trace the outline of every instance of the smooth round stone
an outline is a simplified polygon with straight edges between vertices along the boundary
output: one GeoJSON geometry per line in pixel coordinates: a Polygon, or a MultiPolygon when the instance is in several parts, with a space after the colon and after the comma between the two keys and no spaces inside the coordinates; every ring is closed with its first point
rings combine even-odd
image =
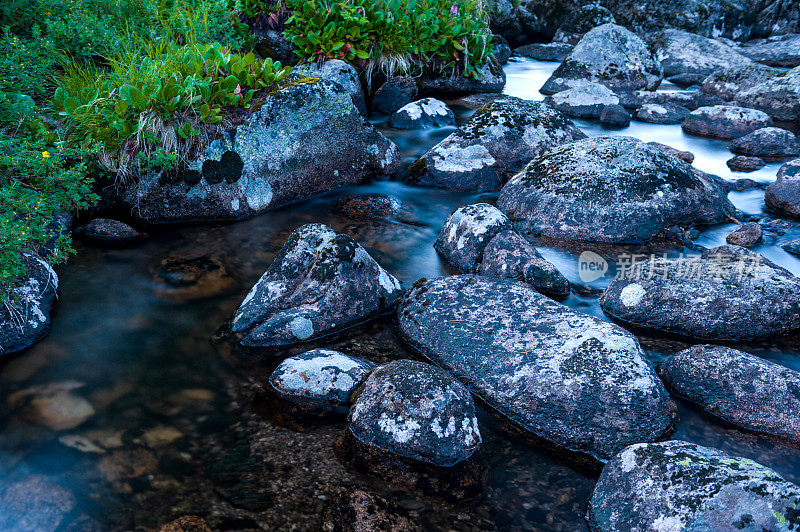
{"type": "Polygon", "coordinates": [[[631,120],[631,116],[623,106],[617,104],[604,106],[599,116],[599,121],[602,126],[607,129],[622,128],[629,127],[631,120]]]}
{"type": "Polygon", "coordinates": [[[734,154],[749,156],[767,158],[774,158],[794,156],[800,154],[800,141],[795,134],[785,129],[774,127],[765,127],[757,130],[731,142],[730,149],[734,154]]]}
{"type": "Polygon", "coordinates": [[[682,128],[686,133],[703,136],[726,139],[733,139],[741,137],[758,129],[773,126],[772,119],[763,111],[727,105],[717,105],[708,107],[701,107],[690,113],[682,123],[682,128]]]}
{"type": "Polygon", "coordinates": [[[800,218],[800,159],[787,162],[780,168],[775,182],[769,184],[765,192],[764,198],[766,206],[784,215],[800,218]]]}
{"type": "Polygon", "coordinates": [[[752,157],[740,155],[737,155],[726,161],[726,165],[733,171],[742,172],[752,172],[763,168],[766,164],[764,160],[758,157],[752,157]]]}
{"type": "Polygon", "coordinates": [[[643,104],[634,114],[634,119],[638,121],[655,124],[678,124],[682,122],[690,112],[687,108],[671,103],[664,103],[662,104],[643,104]]]}
{"type": "Polygon", "coordinates": [[[125,245],[135,241],[141,238],[141,234],[135,229],[126,223],[112,219],[96,218],[91,221],[77,231],[81,238],[91,243],[98,245],[125,245]]]}
{"type": "Polygon", "coordinates": [[[762,242],[763,232],[761,225],[757,223],[746,223],[729,234],[726,238],[726,242],[729,244],[745,247],[752,247],[762,242]]]}
{"type": "Polygon", "coordinates": [[[376,90],[372,100],[372,109],[374,111],[386,114],[391,114],[412,101],[417,96],[418,90],[416,83],[410,76],[396,76],[388,80],[376,90]]]}
{"type": "Polygon", "coordinates": [[[607,87],[599,83],[582,80],[576,80],[570,83],[570,88],[545,98],[545,102],[569,116],[580,118],[598,118],[605,106],[619,105],[619,99],[614,92],[607,87]]]}
{"type": "Polygon", "coordinates": [[[455,124],[455,116],[452,110],[443,102],[434,98],[424,98],[424,99],[409,103],[394,112],[390,117],[389,122],[390,126],[400,129],[425,129],[439,127],[450,126],[455,124]]]}

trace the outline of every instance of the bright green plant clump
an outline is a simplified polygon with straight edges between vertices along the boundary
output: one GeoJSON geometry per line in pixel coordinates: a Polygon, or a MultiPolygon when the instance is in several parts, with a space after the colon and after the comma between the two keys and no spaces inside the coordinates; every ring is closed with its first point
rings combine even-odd
{"type": "Polygon", "coordinates": [[[53,107],[66,121],[71,142],[75,145],[98,144],[102,146],[100,163],[123,179],[134,174],[142,167],[142,154],[161,153],[177,155],[177,164],[185,163],[192,158],[196,149],[205,143],[209,128],[199,128],[200,122],[211,125],[221,124],[225,116],[222,109],[234,107],[248,108],[255,95],[262,91],[271,91],[290,73],[290,69],[270,59],[259,61],[252,52],[242,56],[231,52],[218,44],[192,44],[181,46],[163,42],[147,44],[136,50],[121,54],[112,64],[109,72],[73,67],[60,82],[54,96],[53,107]]]}

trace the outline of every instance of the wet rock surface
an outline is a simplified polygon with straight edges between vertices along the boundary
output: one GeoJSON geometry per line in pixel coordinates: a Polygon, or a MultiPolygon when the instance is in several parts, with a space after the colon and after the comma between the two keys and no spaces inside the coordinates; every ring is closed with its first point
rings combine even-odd
{"type": "Polygon", "coordinates": [[[724,105],[701,107],[690,113],[682,123],[683,130],[687,133],[702,136],[725,139],[735,139],[746,135],[758,129],[773,126],[772,119],[764,112],[754,109],[724,105]]]}
{"type": "Polygon", "coordinates": [[[637,109],[633,116],[634,119],[638,121],[656,124],[679,124],[689,115],[690,111],[685,107],[670,103],[662,104],[646,104],[637,109]]]}
{"type": "Polygon", "coordinates": [[[345,532],[367,532],[379,530],[390,530],[394,532],[422,532],[422,528],[412,520],[402,514],[401,510],[383,498],[361,489],[336,497],[326,509],[324,530],[335,530],[345,532]]]}
{"type": "Polygon", "coordinates": [[[498,190],[509,177],[545,148],[586,137],[575,125],[558,111],[540,102],[534,102],[512,97],[502,97],[484,105],[471,117],[469,121],[428,151],[412,165],[406,178],[406,183],[457,190],[482,191],[498,190]]]}
{"type": "Polygon", "coordinates": [[[615,279],[600,297],[600,305],[606,314],[627,324],[704,340],[738,340],[764,337],[800,329],[800,281],[788,271],[756,253],[737,246],[722,246],[682,260],[657,258],[644,261],[634,266],[625,278],[615,279]]]}
{"type": "Polygon", "coordinates": [[[453,125],[455,124],[455,116],[452,110],[443,102],[434,98],[424,98],[424,99],[409,103],[396,111],[390,116],[389,122],[391,126],[401,129],[423,129],[453,125]]]}
{"type": "Polygon", "coordinates": [[[39,424],[55,431],[60,431],[72,429],[82,424],[95,414],[95,410],[91,403],[75,391],[83,386],[79,382],[65,381],[36,386],[15,392],[8,397],[9,406],[16,416],[28,423],[39,424]]]}
{"type": "Polygon", "coordinates": [[[553,42],[549,43],[531,43],[514,49],[515,54],[530,58],[535,60],[553,62],[562,62],[570,53],[573,49],[574,45],[564,42],[553,42]]]}
{"type": "Polygon", "coordinates": [[[720,70],[747,66],[753,63],[750,59],[735,49],[717,40],[679,30],[669,29],[652,37],[650,43],[654,50],[657,58],[663,67],[665,76],[669,77],[679,74],[698,74],[702,83],[704,77],[720,70]]]}
{"type": "Polygon", "coordinates": [[[130,244],[140,239],[141,235],[136,229],[125,223],[117,220],[102,218],[95,218],[82,227],[77,229],[76,232],[83,240],[94,245],[107,246],[121,246],[130,244]]]}
{"type": "Polygon", "coordinates": [[[761,225],[757,223],[746,223],[731,233],[726,238],[726,242],[729,244],[745,247],[752,247],[762,242],[763,232],[761,225]]]}
{"type": "Polygon", "coordinates": [[[670,226],[721,222],[733,213],[733,208],[719,187],[707,180],[699,178],[688,164],[632,137],[593,137],[549,149],[536,158],[504,187],[498,200],[498,208],[508,216],[523,233],[569,240],[626,243],[644,242],[656,236],[670,226]]]}
{"type": "Polygon", "coordinates": [[[235,312],[230,325],[233,332],[242,336],[241,343],[247,346],[270,346],[274,347],[302,342],[376,317],[390,310],[401,291],[400,283],[388,273],[354,240],[321,224],[308,224],[293,232],[270,266],[235,312]]]}
{"type": "Polygon", "coordinates": [[[602,84],[582,80],[571,83],[570,88],[545,98],[545,102],[560,111],[569,116],[581,118],[598,118],[605,107],[619,104],[620,100],[609,88],[602,84]]]}
{"type": "Polygon", "coordinates": [[[795,67],[794,69],[772,76],[749,88],[736,93],[736,101],[745,106],[760,110],[768,114],[775,120],[794,122],[800,120],[800,67],[795,67]]]}
{"type": "Polygon", "coordinates": [[[800,443],[800,376],[798,372],[747,353],[726,347],[705,345],[684,350],[670,357],[658,367],[658,373],[673,393],[693,403],[715,416],[746,430],[768,434],[800,443]]]}
{"type": "Polygon", "coordinates": [[[758,64],[750,64],[752,65],[735,68],[720,70],[706,77],[702,84],[702,91],[707,94],[719,97],[726,101],[731,101],[735,100],[738,94],[760,84],[780,72],[779,70],[766,66],[758,64]]]}
{"type": "Polygon", "coordinates": [[[64,522],[66,517],[76,506],[76,498],[70,491],[52,482],[42,475],[33,475],[28,478],[5,486],[0,489],[0,505],[4,509],[0,514],[0,529],[9,531],[32,532],[47,530],[57,530],[64,522]]]}
{"type": "Polygon", "coordinates": [[[733,171],[742,172],[750,172],[758,170],[766,165],[765,161],[758,157],[753,157],[738,155],[726,161],[726,165],[733,171]]]}
{"type": "Polygon", "coordinates": [[[795,509],[800,501],[800,487],[786,481],[775,472],[749,459],[731,456],[718,450],[682,441],[631,445],[606,465],[595,489],[590,503],[587,519],[591,530],[671,529],[680,530],[735,530],[739,529],[790,530],[798,525],[798,517],[795,509]]]}
{"type": "Polygon", "coordinates": [[[173,254],[163,259],[152,268],[154,279],[156,283],[155,293],[161,298],[173,301],[186,301],[202,299],[223,295],[230,292],[238,286],[236,279],[231,275],[226,266],[220,259],[206,255],[194,256],[187,256],[180,254],[173,254]]]}
{"type": "Polygon", "coordinates": [[[506,75],[500,64],[491,57],[479,70],[477,78],[465,77],[460,75],[442,74],[435,75],[425,74],[419,79],[420,92],[424,95],[441,95],[475,93],[496,93],[502,91],[506,81],[506,75]]]}
{"type": "Polygon", "coordinates": [[[795,134],[787,130],[775,127],[766,127],[757,130],[742,137],[738,138],[731,142],[730,149],[733,153],[740,155],[768,158],[776,158],[794,156],[800,154],[800,141],[795,134]]]}
{"type": "Polygon", "coordinates": [[[397,76],[389,79],[375,91],[372,101],[372,110],[386,114],[391,114],[406,105],[410,103],[416,98],[418,91],[416,83],[410,76],[397,76]]]}
{"type": "Polygon", "coordinates": [[[791,68],[800,65],[800,35],[795,34],[777,36],[749,43],[740,48],[740,52],[754,61],[768,65],[778,67],[787,67],[791,68]]]}
{"type": "Polygon", "coordinates": [[[380,219],[389,217],[399,214],[403,209],[402,202],[391,196],[383,194],[364,194],[362,195],[349,195],[339,199],[334,205],[334,211],[345,217],[355,220],[359,220],[380,219]]]}
{"type": "Polygon", "coordinates": [[[764,200],[767,207],[783,215],[800,218],[800,165],[797,159],[782,166],[778,174],[775,182],[769,184],[765,192],[764,200]]]}
{"type": "Polygon", "coordinates": [[[620,128],[624,128],[630,126],[631,116],[625,108],[620,105],[605,105],[599,115],[599,121],[602,126],[607,129],[620,128]]]}
{"type": "Polygon", "coordinates": [[[487,405],[491,412],[523,434],[546,445],[604,462],[631,442],[653,441],[668,432],[674,417],[674,406],[645,358],[635,338],[617,326],[571,310],[514,281],[465,275],[419,281],[403,299],[398,310],[398,323],[401,336],[409,345],[431,361],[451,372],[487,405]]]}
{"type": "Polygon", "coordinates": [[[613,24],[604,24],[588,32],[554,72],[541,89],[543,94],[553,94],[570,88],[572,80],[586,80],[598,82],[615,91],[630,91],[640,89],[655,90],[663,79],[663,72],[660,64],[650,51],[645,42],[635,34],[624,28],[613,24]]]}

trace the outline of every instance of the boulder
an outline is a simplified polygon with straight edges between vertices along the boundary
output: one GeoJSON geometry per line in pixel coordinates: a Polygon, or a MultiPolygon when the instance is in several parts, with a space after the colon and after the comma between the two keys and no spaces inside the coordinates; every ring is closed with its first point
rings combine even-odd
{"type": "Polygon", "coordinates": [[[2,296],[10,302],[0,305],[0,356],[19,352],[31,346],[43,338],[50,329],[50,312],[57,296],[58,278],[51,266],[43,259],[29,255],[22,255],[25,271],[17,287],[2,296]]]}
{"type": "Polygon", "coordinates": [[[656,124],[679,124],[689,115],[690,110],[682,106],[671,103],[663,104],[644,104],[634,113],[633,118],[638,121],[656,124]]]}
{"type": "Polygon", "coordinates": [[[485,4],[490,17],[490,26],[493,32],[501,35],[515,45],[523,44],[534,41],[542,42],[552,40],[557,30],[579,7],[576,1],[570,0],[488,0],[485,4]]]}
{"type": "Polygon", "coordinates": [[[647,143],[647,144],[663,151],[664,152],[690,164],[694,161],[695,157],[693,153],[688,151],[679,150],[668,145],[653,141],[647,143]]]}
{"type": "Polygon", "coordinates": [[[619,105],[619,98],[606,86],[595,82],[580,80],[571,83],[570,88],[546,97],[545,102],[569,116],[580,118],[598,118],[605,106],[619,105]]]}
{"type": "Polygon", "coordinates": [[[635,34],[624,28],[613,24],[605,24],[589,31],[555,71],[540,90],[543,94],[553,94],[570,88],[573,80],[587,80],[601,83],[615,91],[630,91],[640,89],[655,90],[664,76],[661,66],[644,41],[635,34]]]}
{"type": "Polygon", "coordinates": [[[630,325],[708,341],[732,341],[767,337],[800,329],[800,279],[757,253],[738,246],[722,246],[704,251],[701,255],[671,259],[655,258],[635,264],[625,275],[614,280],[602,294],[599,301],[604,312],[616,320],[630,325]]]}
{"type": "Polygon", "coordinates": [[[492,44],[494,51],[494,57],[501,66],[507,64],[512,55],[512,50],[507,40],[503,37],[499,35],[492,35],[492,44]]]}
{"type": "Polygon", "coordinates": [[[721,70],[714,73],[706,77],[702,84],[702,89],[703,93],[716,96],[726,101],[732,101],[736,98],[738,94],[764,82],[768,79],[780,73],[780,70],[762,65],[753,63],[748,66],[721,70]]]}
{"type": "Polygon", "coordinates": [[[734,154],[766,158],[779,158],[800,155],[800,141],[795,134],[785,129],[774,127],[765,127],[757,130],[742,137],[735,139],[730,145],[730,149],[734,154]]]}
{"type": "Polygon", "coordinates": [[[609,23],[614,24],[616,22],[612,13],[606,8],[600,5],[594,4],[587,4],[578,9],[570,10],[566,18],[554,35],[553,41],[566,42],[571,44],[575,44],[588,32],[594,28],[609,23]]]}
{"type": "Polygon", "coordinates": [[[800,34],[792,34],[776,36],[762,40],[748,43],[741,47],[740,52],[752,60],[764,64],[775,67],[786,67],[791,68],[800,66],[800,34]]]}
{"type": "Polygon", "coordinates": [[[780,437],[800,443],[800,373],[783,366],[731,348],[707,345],[701,345],[684,350],[670,357],[659,366],[658,372],[664,382],[676,395],[693,403],[713,415],[743,429],[780,437]]]}
{"type": "Polygon", "coordinates": [[[466,77],[457,73],[434,74],[426,73],[419,80],[419,85],[422,93],[426,95],[477,93],[494,93],[501,92],[505,85],[506,75],[502,67],[494,58],[490,58],[484,64],[478,73],[478,78],[466,77]]]}
{"type": "Polygon", "coordinates": [[[422,185],[455,190],[482,191],[498,190],[513,173],[518,171],[532,158],[546,148],[585,137],[583,133],[567,118],[558,111],[541,102],[535,102],[513,97],[502,97],[485,104],[471,117],[469,121],[428,151],[410,167],[406,180],[408,184],[422,185]]]}
{"type": "Polygon", "coordinates": [[[758,157],[753,157],[738,155],[726,161],[726,164],[730,170],[738,172],[750,172],[758,170],[766,165],[765,161],[758,157]]]}
{"type": "Polygon", "coordinates": [[[796,508],[800,501],[800,487],[786,481],[775,472],[749,459],[727,455],[723,451],[677,440],[668,442],[631,445],[605,466],[590,500],[587,520],[591,531],[664,530],[702,531],[707,530],[792,530],[800,526],[796,508]]]}
{"type": "Polygon", "coordinates": [[[397,146],[372,127],[355,108],[349,94],[339,85],[327,80],[311,81],[300,80],[263,98],[257,110],[245,116],[240,124],[209,144],[191,163],[189,170],[153,173],[142,177],[125,192],[124,199],[134,217],[148,223],[182,222],[200,220],[239,219],[338,187],[357,183],[380,174],[394,173],[400,163],[397,146]]]}
{"type": "Polygon", "coordinates": [[[657,58],[663,67],[664,75],[668,77],[680,74],[695,74],[701,76],[698,82],[702,82],[704,77],[720,70],[747,66],[752,64],[752,60],[741,54],[735,49],[717,40],[675,29],[669,29],[654,35],[650,41],[657,58]]]}
{"type": "Polygon", "coordinates": [[[252,35],[255,41],[254,46],[254,50],[263,57],[271,58],[276,61],[280,61],[284,65],[296,65],[299,61],[299,56],[293,52],[296,50],[294,43],[285,37],[281,31],[265,28],[260,28],[255,25],[252,29],[252,35]]]}
{"type": "Polygon", "coordinates": [[[785,162],[779,169],[777,175],[778,179],[784,178],[785,179],[800,179],[800,158],[785,162]]]}
{"type": "Polygon", "coordinates": [[[695,110],[698,106],[699,97],[703,94],[693,90],[677,90],[675,91],[635,91],[632,96],[636,103],[636,107],[650,104],[679,106],[691,110],[695,110]]]}
{"type": "Polygon", "coordinates": [[[742,105],[763,111],[776,120],[783,121],[800,121],[800,66],[793,69],[773,76],[745,90],[738,92],[735,100],[742,105]]]}
{"type": "Polygon", "coordinates": [[[657,440],[669,432],[675,418],[675,407],[645,357],[635,337],[617,326],[586,314],[576,312],[513,280],[467,275],[456,275],[417,282],[401,301],[397,317],[401,338],[430,361],[449,371],[486,404],[489,410],[508,427],[547,447],[594,462],[604,462],[630,443],[657,440]]]}
{"type": "Polygon", "coordinates": [[[695,224],[710,224],[724,221],[735,212],[723,190],[709,179],[695,173],[690,165],[656,148],[631,137],[617,136],[613,137],[592,137],[549,149],[533,160],[502,189],[497,204],[522,233],[559,239],[619,243],[640,243],[657,237],[672,226],[686,227],[695,224]]]}
{"type": "Polygon", "coordinates": [[[392,127],[403,129],[424,129],[438,127],[449,126],[455,124],[455,116],[452,110],[442,101],[432,98],[426,98],[408,104],[396,111],[390,116],[389,123],[392,127]]]}
{"type": "Polygon", "coordinates": [[[800,159],[796,159],[785,164],[779,170],[776,181],[768,185],[765,194],[764,198],[766,206],[782,214],[795,217],[800,218],[800,159]]]}
{"type": "Polygon", "coordinates": [[[234,314],[230,326],[233,332],[242,336],[240,342],[246,346],[279,347],[309,340],[371,319],[390,310],[401,293],[400,283],[388,273],[354,240],[321,224],[307,224],[292,233],[268,269],[251,290],[234,314]]]}
{"type": "Polygon", "coordinates": [[[575,45],[563,42],[553,42],[549,43],[534,43],[525,45],[514,49],[514,54],[530,58],[538,61],[555,62],[561,62],[570,54],[575,45]]]}
{"type": "Polygon", "coordinates": [[[617,105],[605,105],[599,115],[599,121],[602,127],[606,129],[624,128],[630,126],[631,116],[623,106],[617,104],[617,105]]]}
{"type": "Polygon", "coordinates": [[[682,128],[686,133],[703,136],[725,139],[734,139],[748,134],[758,129],[773,126],[772,119],[764,112],[752,109],[727,105],[719,105],[707,107],[701,107],[691,112],[682,123],[682,128]]]}
{"type": "Polygon", "coordinates": [[[77,229],[76,232],[80,238],[88,243],[101,246],[124,246],[140,239],[142,234],[126,223],[117,220],[100,218],[95,218],[85,225],[77,229]]]}
{"type": "Polygon", "coordinates": [[[752,247],[762,242],[763,232],[761,225],[757,223],[745,223],[731,233],[726,237],[726,243],[743,247],[752,247]]]}
{"type": "Polygon", "coordinates": [[[343,414],[347,412],[352,394],[363,382],[368,374],[376,365],[362,358],[345,355],[337,351],[325,349],[314,349],[283,360],[271,374],[268,381],[271,389],[282,399],[309,410],[328,411],[343,414]]]}
{"type": "Polygon", "coordinates": [[[293,67],[293,73],[302,75],[310,78],[325,79],[339,84],[351,97],[355,105],[361,114],[367,116],[366,101],[358,72],[353,66],[346,62],[338,59],[329,59],[322,63],[307,63],[293,67]]]}
{"type": "Polygon", "coordinates": [[[756,15],[756,19],[754,31],[754,35],[763,37],[773,35],[791,34],[792,33],[796,34],[800,33],[800,5],[794,0],[750,0],[751,9],[756,15]]]}
{"type": "Polygon", "coordinates": [[[412,77],[408,76],[396,76],[389,79],[376,90],[372,100],[372,109],[374,111],[390,115],[402,107],[410,103],[416,98],[418,91],[416,83],[412,77]]]}

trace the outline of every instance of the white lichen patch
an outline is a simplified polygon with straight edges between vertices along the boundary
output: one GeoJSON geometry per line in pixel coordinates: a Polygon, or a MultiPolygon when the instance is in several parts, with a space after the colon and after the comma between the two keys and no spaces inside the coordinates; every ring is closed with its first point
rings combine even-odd
{"type": "Polygon", "coordinates": [[[476,144],[463,147],[454,144],[450,145],[443,144],[433,148],[431,157],[433,161],[433,165],[435,169],[441,172],[452,173],[463,173],[475,171],[495,164],[496,160],[491,154],[486,147],[476,144]]]}
{"type": "Polygon", "coordinates": [[[398,443],[406,443],[416,436],[421,426],[416,420],[406,417],[392,416],[384,411],[378,420],[378,425],[381,430],[387,434],[398,443]]]}
{"type": "Polygon", "coordinates": [[[294,337],[300,340],[305,340],[313,336],[314,332],[313,322],[309,319],[304,317],[296,317],[291,321],[289,325],[291,333],[294,337]]]}
{"type": "Polygon", "coordinates": [[[621,290],[619,298],[623,305],[627,307],[633,307],[639,304],[646,294],[644,287],[641,284],[633,283],[626,286],[621,290]]]}

